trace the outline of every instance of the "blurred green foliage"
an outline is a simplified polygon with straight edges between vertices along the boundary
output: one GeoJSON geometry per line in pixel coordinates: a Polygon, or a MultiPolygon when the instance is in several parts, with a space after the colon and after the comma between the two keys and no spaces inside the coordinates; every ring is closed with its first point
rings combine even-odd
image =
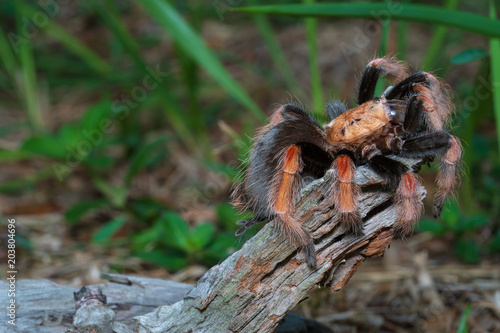
{"type": "MultiPolygon", "coordinates": [[[[319,16],[341,18],[373,18],[373,11],[392,4],[388,1],[373,1],[369,3],[315,3],[311,1],[298,1],[292,6],[286,1],[272,1],[276,6],[243,8],[243,1],[177,1],[149,0],[133,1],[93,0],[72,5],[76,17],[86,20],[89,29],[99,29],[102,39],[98,43],[85,40],[85,34],[71,29],[59,16],[65,5],[54,0],[43,2],[18,0],[0,2],[0,87],[3,107],[25,110],[25,120],[0,126],[0,138],[18,131],[27,133],[17,149],[0,148],[0,162],[17,163],[44,160],[43,166],[27,176],[2,181],[0,192],[12,195],[35,190],[40,182],[49,182],[65,189],[65,181],[75,173],[84,178],[95,192],[92,198],[84,198],[66,209],[65,216],[69,224],[78,225],[89,212],[107,211],[107,222],[95,231],[91,241],[101,245],[124,244],[137,256],[170,269],[178,269],[194,263],[215,264],[244,242],[234,237],[235,223],[241,217],[226,203],[227,197],[210,202],[215,218],[195,224],[183,219],[175,207],[150,196],[131,195],[132,186],[138,175],[157,169],[176,158],[170,147],[180,147],[194,158],[202,169],[215,172],[234,181],[237,171],[226,159],[217,156],[212,135],[220,119],[236,124],[235,128],[226,126],[224,131],[232,138],[233,159],[244,159],[252,143],[249,138],[265,118],[265,114],[244,87],[245,83],[234,78],[225,65],[229,63],[254,70],[256,65],[237,57],[229,50],[215,52],[202,40],[201,29],[206,20],[222,20],[229,14],[255,26],[268,48],[273,65],[280,77],[276,79],[262,68],[257,71],[271,86],[302,98],[319,113],[327,93],[322,85],[318,64],[317,32],[319,16]],[[291,23],[305,24],[310,68],[311,97],[305,94],[276,37],[275,29],[291,23]],[[55,127],[44,119],[41,107],[47,100],[54,104],[80,90],[92,99],[92,105],[75,120],[55,127]],[[138,11],[157,24],[158,30],[144,31],[130,27],[131,17],[138,11]],[[151,59],[150,51],[163,45],[165,37],[170,40],[174,50],[173,57],[151,59]],[[266,15],[292,12],[296,17],[266,15]],[[237,14],[232,10],[243,10],[254,14],[237,14]]],[[[408,22],[416,21],[430,23],[433,34],[421,66],[434,70],[444,78],[464,64],[475,61],[482,63],[473,82],[461,81],[454,99],[459,112],[452,126],[455,134],[464,140],[464,180],[458,198],[460,204],[449,203],[440,221],[421,220],[420,229],[435,235],[454,234],[456,254],[468,262],[477,262],[481,253],[500,252],[500,166],[498,129],[500,125],[500,72],[499,21],[495,20],[493,0],[482,15],[460,12],[460,1],[448,0],[433,12],[427,7],[401,2],[403,10],[387,18],[380,41],[380,53],[385,54],[391,33],[389,22],[397,22],[396,48],[401,59],[408,55],[408,38],[413,28],[408,22]],[[489,48],[472,48],[459,44],[466,30],[491,38],[489,48]],[[449,58],[443,55],[453,46],[462,50],[449,58]]],[[[262,5],[265,1],[251,1],[250,5],[262,5]]]]}

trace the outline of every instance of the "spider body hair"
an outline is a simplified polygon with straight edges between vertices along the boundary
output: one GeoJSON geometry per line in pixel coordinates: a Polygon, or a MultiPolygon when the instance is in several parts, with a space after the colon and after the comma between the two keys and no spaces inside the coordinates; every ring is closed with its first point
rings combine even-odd
{"type": "Polygon", "coordinates": [[[280,231],[297,246],[305,248],[308,266],[316,267],[316,258],[312,238],[294,214],[296,200],[305,178],[321,178],[329,168],[334,169],[334,180],[324,199],[325,204],[332,208],[344,226],[353,233],[360,233],[363,229],[363,222],[358,208],[359,186],[354,181],[357,166],[368,165],[386,180],[385,186],[394,192],[393,202],[398,208],[398,220],[394,227],[396,234],[402,237],[410,234],[423,209],[422,197],[423,187],[416,173],[422,165],[441,157],[441,165],[437,180],[438,190],[435,196],[433,211],[435,217],[439,217],[444,202],[456,186],[461,155],[460,141],[443,129],[452,110],[446,85],[431,73],[419,72],[407,76],[406,66],[392,58],[381,58],[371,61],[364,70],[358,91],[358,106],[349,110],[341,102],[333,101],[325,109],[331,121],[323,127],[297,104],[287,104],[279,107],[271,117],[269,124],[258,130],[250,157],[250,163],[243,182],[237,186],[233,194],[233,204],[240,209],[254,211],[255,217],[237,223],[242,226],[237,235],[262,220],[276,219],[280,231]],[[380,75],[395,81],[395,85],[387,89],[382,96],[374,98],[375,86],[380,75]],[[420,163],[411,168],[401,162],[402,158],[421,159],[420,163]]]}

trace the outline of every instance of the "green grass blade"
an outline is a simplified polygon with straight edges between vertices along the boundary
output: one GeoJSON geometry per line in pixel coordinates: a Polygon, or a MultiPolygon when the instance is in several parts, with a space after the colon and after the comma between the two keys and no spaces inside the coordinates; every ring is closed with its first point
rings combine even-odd
{"type": "MultiPolygon", "coordinates": [[[[44,31],[48,35],[58,41],[63,45],[71,52],[87,63],[95,71],[102,74],[106,74],[112,71],[111,66],[103,59],[92,50],[70,34],[63,28],[52,21],[48,20],[46,24],[40,26],[39,28],[44,31]]],[[[23,17],[32,17],[39,12],[32,7],[22,2],[18,2],[20,13],[23,17]]]]}
{"type": "MultiPolygon", "coordinates": [[[[378,52],[380,57],[384,57],[387,53],[387,47],[389,36],[391,21],[390,17],[386,17],[386,18],[382,20],[382,31],[380,43],[379,52],[378,52]]],[[[383,93],[386,82],[386,80],[382,78],[382,79],[377,81],[375,92],[375,96],[379,96],[383,93]]],[[[386,5],[389,6],[391,1],[392,0],[385,0],[386,5]]]]}
{"type": "MultiPolygon", "coordinates": [[[[379,55],[380,57],[384,57],[387,53],[387,47],[389,36],[391,20],[389,16],[382,21],[382,32],[380,46],[379,51],[379,55]]],[[[386,5],[390,7],[391,0],[385,0],[386,5]]]]}
{"type": "Polygon", "coordinates": [[[384,17],[389,13],[392,20],[401,20],[443,25],[454,27],[475,33],[493,37],[500,37],[500,22],[483,16],[462,11],[445,9],[431,6],[421,5],[407,4],[396,7],[398,9],[392,11],[383,3],[354,2],[356,3],[328,3],[306,4],[274,5],[235,8],[234,11],[241,11],[258,14],[278,14],[305,17],[305,16],[324,17],[353,18],[366,18],[371,19],[384,17]]]}
{"type": "Polygon", "coordinates": [[[468,304],[464,312],[461,317],[459,327],[457,331],[457,333],[467,333],[468,331],[468,325],[467,321],[470,315],[471,307],[471,306],[472,305],[468,304]]]}
{"type": "Polygon", "coordinates": [[[306,99],[306,96],[287,60],[283,51],[280,46],[272,27],[266,16],[262,15],[253,15],[254,21],[264,40],[269,50],[271,58],[282,77],[285,83],[291,91],[292,95],[296,95],[300,99],[306,99]]]}
{"type": "MultiPolygon", "coordinates": [[[[321,114],[323,109],[323,96],[321,80],[318,61],[317,33],[317,20],[313,18],[306,18],[305,22],[306,26],[306,35],[308,47],[310,74],[312,93],[313,109],[316,114],[321,114]]],[[[302,0],[307,4],[312,4],[315,0],[302,0]]]]}
{"type": "MultiPolygon", "coordinates": [[[[492,85],[493,97],[494,105],[494,109],[496,125],[498,141],[499,149],[500,151],[500,38],[490,38],[490,53],[492,76],[491,75],[492,85]]],[[[496,10],[495,5],[493,0],[490,0],[490,18],[496,21],[496,10]]]]}
{"type": "MultiPolygon", "coordinates": [[[[399,21],[401,22],[398,22],[397,30],[396,35],[397,33],[397,45],[398,55],[397,53],[398,58],[403,60],[406,59],[407,46],[408,34],[408,22],[404,21],[399,21]]],[[[409,0],[402,0],[401,3],[402,6],[406,6],[409,0]]]]}
{"type": "MultiPolygon", "coordinates": [[[[19,86],[19,94],[26,108],[31,127],[34,133],[38,133],[43,132],[43,124],[38,96],[36,74],[35,64],[34,60],[31,40],[27,39],[17,44],[17,48],[22,76],[22,80],[19,86]]],[[[22,36],[23,23],[21,21],[22,15],[18,12],[17,18],[18,32],[19,36],[22,36]]]]}
{"type": "Polygon", "coordinates": [[[13,78],[15,77],[15,73],[17,69],[17,65],[16,58],[13,52],[10,44],[4,32],[0,26],[0,58],[5,68],[7,73],[13,78]]]}
{"type": "Polygon", "coordinates": [[[231,76],[213,53],[193,30],[169,3],[161,0],[141,0],[141,2],[148,13],[164,28],[169,32],[173,39],[177,42],[187,55],[191,57],[203,68],[225,89],[242,104],[261,121],[265,121],[266,117],[255,102],[231,76]]]}
{"type": "MultiPolygon", "coordinates": [[[[439,53],[442,48],[444,39],[448,30],[448,26],[439,26],[435,31],[433,36],[431,42],[421,66],[422,70],[431,70],[436,59],[439,53]]],[[[459,0],[446,0],[445,7],[447,9],[456,9],[459,0]]]]}
{"type": "Polygon", "coordinates": [[[117,11],[112,1],[99,1],[91,0],[89,2],[91,6],[97,13],[101,17],[101,21],[108,27],[124,48],[138,67],[145,68],[146,64],[141,56],[139,48],[133,37],[129,33],[116,12],[117,11]]]}

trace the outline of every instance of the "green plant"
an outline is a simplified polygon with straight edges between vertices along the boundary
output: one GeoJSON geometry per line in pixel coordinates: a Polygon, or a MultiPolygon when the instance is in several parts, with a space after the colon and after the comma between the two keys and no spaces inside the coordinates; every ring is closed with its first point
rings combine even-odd
{"type": "Polygon", "coordinates": [[[474,236],[476,231],[489,224],[489,218],[481,213],[473,214],[464,214],[456,202],[450,201],[444,209],[441,220],[421,219],[417,227],[418,231],[429,232],[436,236],[443,236],[449,233],[453,235],[456,239],[454,249],[456,254],[463,260],[468,263],[478,263],[482,248],[480,242],[474,236]]]}

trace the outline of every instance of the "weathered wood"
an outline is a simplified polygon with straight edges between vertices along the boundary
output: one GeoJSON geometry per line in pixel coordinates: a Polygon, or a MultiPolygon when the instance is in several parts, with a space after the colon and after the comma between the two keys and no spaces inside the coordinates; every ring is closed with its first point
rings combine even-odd
{"type": "MultiPolygon", "coordinates": [[[[16,281],[16,326],[8,325],[8,316],[0,316],[0,332],[29,332],[52,333],[65,332],[67,328],[72,326],[75,309],[75,301],[73,295],[81,287],[62,286],[48,280],[33,280],[28,279],[16,281]]],[[[116,320],[124,320],[150,312],[159,305],[172,304],[181,300],[188,291],[193,287],[192,285],[170,281],[150,278],[128,276],[117,274],[103,274],[103,277],[111,282],[92,286],[101,289],[107,298],[107,306],[116,313],[116,320]]],[[[8,303],[7,292],[8,286],[6,282],[0,281],[0,304],[4,305],[8,303]]]]}
{"type": "Polygon", "coordinates": [[[307,292],[317,286],[330,288],[333,292],[340,290],[366,258],[381,255],[393,238],[393,226],[398,217],[395,208],[391,203],[392,193],[383,192],[380,184],[383,180],[368,168],[358,168],[355,181],[365,189],[360,199],[360,210],[364,220],[364,232],[360,235],[351,234],[342,226],[330,208],[322,204],[325,191],[331,186],[331,171],[323,178],[314,182],[302,191],[296,213],[304,220],[304,224],[313,236],[317,253],[318,266],[316,271],[306,265],[304,251],[299,251],[288,241],[280,237],[273,222],[269,223],[239,251],[220,264],[209,270],[181,301],[170,306],[162,306],[150,313],[137,317],[129,324],[118,323],[113,327],[117,333],[144,332],[272,332],[285,314],[306,297],[307,292]]]}
{"type": "MultiPolygon", "coordinates": [[[[97,285],[108,298],[107,306],[115,311],[116,318],[109,317],[111,326],[116,333],[152,332],[272,332],[285,314],[306,297],[308,291],[318,286],[337,291],[343,288],[365,258],[381,255],[393,238],[393,225],[397,218],[396,210],[391,201],[392,193],[384,191],[379,176],[369,169],[362,167],[356,171],[356,182],[362,186],[363,192],[360,199],[360,210],[364,220],[364,232],[358,236],[350,233],[342,226],[330,208],[323,204],[324,193],[331,185],[332,171],[327,172],[324,178],[314,181],[302,191],[297,207],[297,212],[314,238],[318,261],[317,270],[313,270],[307,266],[304,254],[279,235],[273,222],[269,223],[240,250],[219,265],[213,267],[200,279],[195,287],[169,281],[111,274],[107,277],[112,283],[97,285]],[[153,310],[159,304],[164,305],[153,310]]],[[[64,332],[75,320],[81,328],[90,324],[91,311],[73,318],[75,311],[73,293],[80,288],[58,286],[47,280],[22,280],[18,282],[19,293],[17,299],[17,327],[11,332],[64,332]]],[[[4,302],[7,293],[0,293],[0,304],[4,302]]],[[[67,332],[78,332],[85,331],[74,328],[67,332]]],[[[0,288],[4,289],[6,283],[1,282],[0,288]]],[[[109,313],[106,309],[102,309],[105,316],[109,313]]],[[[4,317],[0,321],[4,325],[4,317]]]]}

